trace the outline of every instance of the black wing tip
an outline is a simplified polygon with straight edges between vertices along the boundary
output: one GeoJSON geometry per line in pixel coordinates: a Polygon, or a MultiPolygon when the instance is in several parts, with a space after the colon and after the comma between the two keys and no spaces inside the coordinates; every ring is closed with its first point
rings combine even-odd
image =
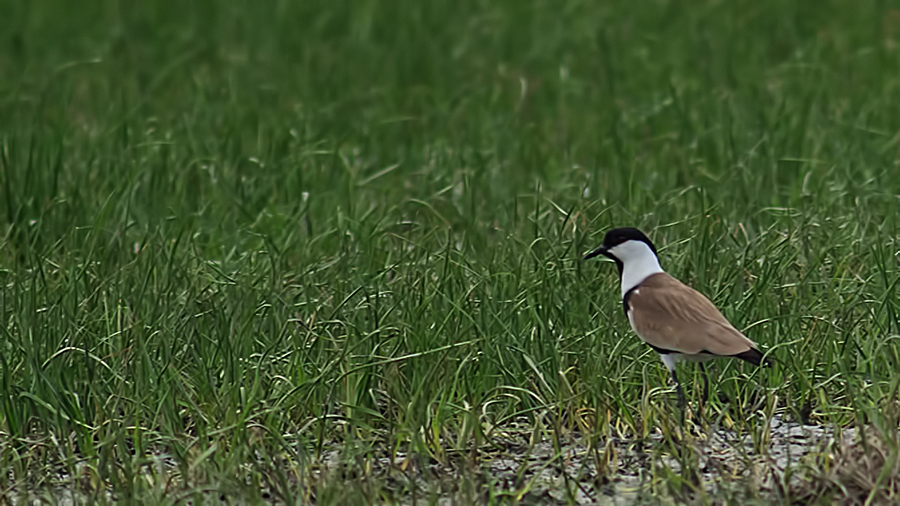
{"type": "MultiPolygon", "coordinates": [[[[761,367],[770,367],[774,365],[774,362],[769,357],[765,357],[761,351],[755,348],[751,348],[739,354],[730,355],[730,357],[741,359],[761,367]]],[[[661,355],[672,354],[676,354],[680,352],[657,347],[651,344],[647,343],[652,349],[661,355]]],[[[720,357],[726,357],[726,355],[716,355],[703,349],[700,353],[720,357]]]]}
{"type": "Polygon", "coordinates": [[[765,357],[761,351],[755,348],[751,348],[739,354],[732,355],[733,357],[741,359],[761,367],[769,367],[773,365],[772,361],[769,358],[765,357]]]}

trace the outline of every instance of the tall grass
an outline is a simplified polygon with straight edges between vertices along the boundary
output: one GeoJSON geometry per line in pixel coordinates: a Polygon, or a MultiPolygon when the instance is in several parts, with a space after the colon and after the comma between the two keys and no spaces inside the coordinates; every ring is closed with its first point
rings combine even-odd
{"type": "MultiPolygon", "coordinates": [[[[249,500],[343,502],[397,500],[385,483],[345,486],[366,473],[385,452],[414,466],[450,461],[517,423],[559,435],[581,430],[598,443],[615,435],[642,438],[677,421],[664,369],[631,332],[621,312],[614,268],[579,261],[612,225],[639,225],[659,244],[664,268],[707,294],[779,363],[765,372],[723,361],[712,368],[713,385],[722,393],[708,417],[757,434],[772,412],[833,427],[875,422],[887,433],[896,429],[900,324],[898,277],[898,140],[900,136],[900,14],[883,2],[646,2],[439,2],[358,0],[321,2],[112,2],[7,2],[0,17],[0,316],[0,468],[0,496],[10,497],[62,483],[94,500],[176,501],[212,493],[249,500]],[[337,450],[347,476],[317,474],[316,461],[337,450]]],[[[482,487],[490,501],[510,499],[497,482],[482,487]]]]}

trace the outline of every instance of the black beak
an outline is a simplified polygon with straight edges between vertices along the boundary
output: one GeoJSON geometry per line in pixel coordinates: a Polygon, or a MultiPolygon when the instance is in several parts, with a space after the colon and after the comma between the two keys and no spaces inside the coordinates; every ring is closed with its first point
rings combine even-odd
{"type": "Polygon", "coordinates": [[[609,256],[606,248],[602,246],[598,247],[598,248],[587,254],[583,258],[583,260],[587,260],[595,257],[599,255],[609,256]]]}

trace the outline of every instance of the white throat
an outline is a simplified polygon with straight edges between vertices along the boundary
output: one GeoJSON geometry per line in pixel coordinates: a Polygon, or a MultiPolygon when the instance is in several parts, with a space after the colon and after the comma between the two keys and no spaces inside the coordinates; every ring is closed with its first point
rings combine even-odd
{"type": "Polygon", "coordinates": [[[638,285],[651,275],[664,272],[660,266],[658,258],[646,243],[639,241],[628,241],[610,249],[610,252],[624,264],[621,279],[621,294],[623,298],[628,291],[638,285]]]}

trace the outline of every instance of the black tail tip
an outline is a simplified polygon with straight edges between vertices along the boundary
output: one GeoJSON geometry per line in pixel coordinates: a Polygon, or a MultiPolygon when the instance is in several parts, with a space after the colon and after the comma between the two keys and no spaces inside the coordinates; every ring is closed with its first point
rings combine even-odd
{"type": "Polygon", "coordinates": [[[774,364],[769,358],[763,356],[762,352],[755,348],[750,348],[750,349],[741,353],[734,355],[735,358],[741,359],[761,367],[770,367],[774,364]]]}

